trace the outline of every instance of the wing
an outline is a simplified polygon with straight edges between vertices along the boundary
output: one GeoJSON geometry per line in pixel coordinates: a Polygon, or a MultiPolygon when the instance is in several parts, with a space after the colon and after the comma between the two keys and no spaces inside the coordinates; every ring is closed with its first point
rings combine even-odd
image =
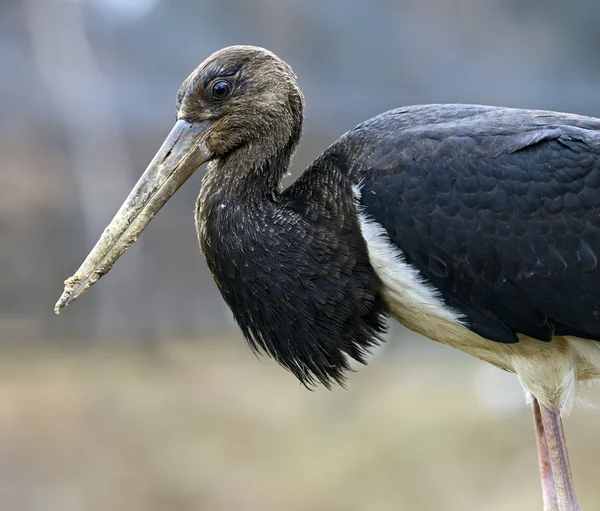
{"type": "Polygon", "coordinates": [[[466,317],[472,330],[487,338],[502,342],[517,342],[517,332],[548,341],[554,333],[600,340],[600,270],[597,265],[600,252],[600,119],[547,112],[453,105],[443,106],[432,105],[390,112],[365,123],[343,137],[332,150],[351,147],[360,155],[350,170],[357,179],[362,179],[361,203],[367,213],[383,226],[391,239],[425,278],[438,288],[447,304],[461,311],[466,317]]]}

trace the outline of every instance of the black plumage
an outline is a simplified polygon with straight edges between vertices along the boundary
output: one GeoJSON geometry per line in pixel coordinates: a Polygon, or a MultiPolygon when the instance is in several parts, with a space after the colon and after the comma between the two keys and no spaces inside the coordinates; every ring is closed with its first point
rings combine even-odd
{"type": "Polygon", "coordinates": [[[345,151],[347,146],[360,147],[364,156],[356,162],[362,182],[361,202],[367,213],[383,226],[390,238],[427,280],[440,290],[447,304],[462,313],[473,331],[491,340],[509,343],[518,342],[517,333],[546,341],[553,335],[571,335],[593,339],[600,339],[600,272],[595,271],[600,250],[600,120],[548,112],[462,105],[429,105],[397,110],[383,114],[356,128],[330,150],[345,151]]]}
{"type": "MultiPolygon", "coordinates": [[[[391,239],[427,281],[440,291],[447,305],[462,314],[469,329],[494,342],[517,343],[519,333],[547,342],[554,334],[600,339],[600,272],[595,272],[600,245],[600,121],[590,118],[549,112],[466,105],[429,105],[398,109],[380,115],[353,129],[325,151],[296,183],[280,194],[275,187],[257,212],[253,192],[235,208],[240,218],[225,226],[220,218],[228,218],[230,213],[216,206],[240,196],[236,176],[228,189],[226,175],[219,174],[213,187],[209,176],[200,196],[208,196],[214,205],[208,224],[214,226],[212,249],[203,244],[209,265],[242,330],[253,346],[264,349],[305,382],[340,380],[343,371],[348,368],[345,354],[362,361],[361,351],[377,341],[385,306],[379,296],[379,279],[369,266],[356,215],[352,186],[360,185],[362,211],[382,225],[391,239]],[[232,233],[230,240],[219,244],[221,232],[232,233]],[[235,247],[244,247],[244,254],[235,253],[235,247]],[[271,226],[262,230],[252,222],[271,226]]],[[[289,164],[289,150],[276,166],[279,173],[289,164]]]]}

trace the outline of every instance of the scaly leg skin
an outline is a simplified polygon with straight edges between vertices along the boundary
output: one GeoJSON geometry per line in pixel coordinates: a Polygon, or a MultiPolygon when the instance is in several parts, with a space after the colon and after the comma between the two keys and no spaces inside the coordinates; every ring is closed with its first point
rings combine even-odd
{"type": "Polygon", "coordinates": [[[542,423],[547,451],[550,461],[558,504],[559,511],[581,511],[575,492],[569,462],[562,424],[561,418],[559,413],[548,409],[543,406],[538,404],[542,423]]]}
{"type": "Polygon", "coordinates": [[[549,452],[548,451],[539,403],[534,397],[533,402],[534,419],[536,434],[542,490],[543,500],[543,507],[544,511],[560,511],[552,469],[549,452]]]}

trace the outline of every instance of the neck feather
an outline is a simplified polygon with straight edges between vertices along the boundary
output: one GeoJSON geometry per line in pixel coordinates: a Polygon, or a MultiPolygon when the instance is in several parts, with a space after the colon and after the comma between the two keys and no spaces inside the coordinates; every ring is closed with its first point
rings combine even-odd
{"type": "Polygon", "coordinates": [[[208,165],[203,181],[198,203],[206,204],[223,199],[235,199],[238,206],[242,207],[246,204],[271,199],[276,199],[280,193],[280,184],[283,178],[288,171],[293,153],[297,143],[297,138],[292,138],[282,147],[271,150],[266,148],[262,150],[252,145],[245,145],[240,147],[223,157],[208,165]]]}

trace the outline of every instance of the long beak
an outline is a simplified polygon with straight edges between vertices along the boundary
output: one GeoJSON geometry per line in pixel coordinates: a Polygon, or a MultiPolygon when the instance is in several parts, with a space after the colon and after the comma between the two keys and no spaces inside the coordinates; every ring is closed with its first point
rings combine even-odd
{"type": "Polygon", "coordinates": [[[136,241],[142,231],[150,222],[154,216],[187,179],[204,163],[211,158],[205,144],[205,135],[213,123],[209,122],[190,123],[179,119],[159,150],[117,213],[81,266],[75,274],[65,281],[64,291],[54,308],[56,315],[80,296],[91,286],[110,270],[119,257],[136,241]]]}

